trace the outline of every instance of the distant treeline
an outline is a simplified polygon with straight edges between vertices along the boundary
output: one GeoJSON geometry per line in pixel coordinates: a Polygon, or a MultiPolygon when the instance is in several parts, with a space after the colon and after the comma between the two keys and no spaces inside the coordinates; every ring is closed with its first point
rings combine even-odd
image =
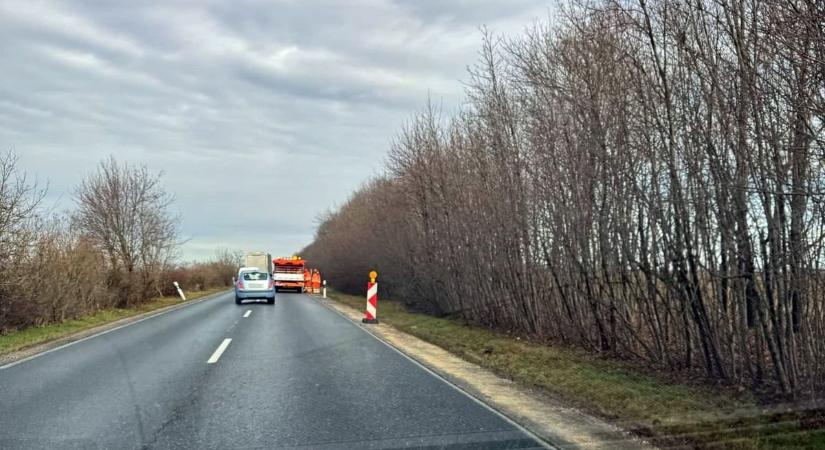
{"type": "Polygon", "coordinates": [[[105,308],[133,306],[163,295],[175,295],[174,281],[181,283],[185,289],[200,289],[231,285],[233,272],[238,267],[240,256],[226,251],[220,252],[212,261],[180,265],[176,259],[176,250],[179,243],[177,219],[169,212],[172,197],[162,189],[159,176],[152,175],[146,168],[119,164],[111,158],[101,162],[96,171],[85,178],[72,194],[76,207],[68,213],[51,216],[44,215],[42,202],[46,191],[33,182],[19,166],[17,156],[10,152],[0,155],[0,333],[28,326],[59,322],[88,315],[105,308]]]}
{"type": "Polygon", "coordinates": [[[301,253],[319,267],[334,287],[363,294],[367,270],[377,268],[382,292],[426,312],[456,316],[469,322],[613,355],[655,368],[792,396],[820,394],[825,390],[825,229],[825,133],[825,3],[815,0],[569,1],[550,25],[535,25],[520,36],[503,39],[485,32],[479,61],[470,71],[465,108],[447,117],[431,104],[404,127],[390,149],[388,174],[360,188],[342,208],[324,217],[313,243],[301,253]]]}

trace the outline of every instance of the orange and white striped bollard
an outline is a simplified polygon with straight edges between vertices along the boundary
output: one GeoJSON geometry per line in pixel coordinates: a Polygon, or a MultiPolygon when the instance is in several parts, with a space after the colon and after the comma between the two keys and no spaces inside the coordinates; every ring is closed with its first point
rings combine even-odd
{"type": "Polygon", "coordinates": [[[362,320],[363,323],[372,324],[378,324],[379,322],[377,317],[378,285],[376,281],[377,275],[378,275],[376,271],[372,271],[369,273],[370,281],[367,286],[367,302],[365,316],[362,320]]]}

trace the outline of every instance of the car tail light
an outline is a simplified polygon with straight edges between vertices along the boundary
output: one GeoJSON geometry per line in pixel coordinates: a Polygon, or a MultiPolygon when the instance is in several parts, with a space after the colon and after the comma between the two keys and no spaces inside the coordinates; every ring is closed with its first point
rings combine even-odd
{"type": "Polygon", "coordinates": [[[239,290],[243,290],[244,288],[243,281],[239,279],[237,282],[237,287],[239,290]]]}
{"type": "Polygon", "coordinates": [[[269,290],[274,289],[275,284],[273,279],[271,278],[270,277],[268,288],[269,290]]]}

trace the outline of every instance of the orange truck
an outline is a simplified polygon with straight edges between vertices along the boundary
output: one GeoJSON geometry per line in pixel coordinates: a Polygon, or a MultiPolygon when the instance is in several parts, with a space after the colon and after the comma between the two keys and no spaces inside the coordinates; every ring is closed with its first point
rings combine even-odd
{"type": "Polygon", "coordinates": [[[304,287],[304,279],[305,261],[297,256],[286,258],[273,258],[273,278],[276,292],[283,290],[293,290],[297,292],[302,292],[304,287]]]}

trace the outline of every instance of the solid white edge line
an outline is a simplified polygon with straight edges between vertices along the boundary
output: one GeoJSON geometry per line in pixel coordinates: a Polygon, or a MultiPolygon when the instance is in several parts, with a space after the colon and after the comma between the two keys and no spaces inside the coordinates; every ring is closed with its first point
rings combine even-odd
{"type": "MultiPolygon", "coordinates": [[[[166,310],[161,311],[131,322],[73,341],[67,343],[51,349],[46,350],[6,364],[0,367],[0,370],[6,369],[42,356],[65,348],[118,330],[144,321],[168,313],[209,300],[219,297],[229,292],[219,292],[181,305],[177,305],[166,310]]],[[[43,342],[43,345],[48,344],[43,342]]]]}
{"type": "Polygon", "coordinates": [[[252,312],[252,310],[247,310],[243,316],[243,318],[246,318],[250,316],[252,312]]]}
{"type": "Polygon", "coordinates": [[[428,373],[464,395],[484,408],[501,418],[506,422],[536,441],[540,445],[548,449],[560,450],[560,448],[547,441],[543,438],[518,423],[506,415],[477,397],[426,366],[414,358],[395,347],[365,327],[355,322],[341,312],[332,307],[325,304],[316,298],[312,298],[325,308],[339,315],[349,323],[358,329],[361,330],[428,373]]]}
{"type": "Polygon", "coordinates": [[[212,364],[217,362],[228,346],[232,340],[231,338],[225,338],[212,355],[207,362],[207,364],[212,364]]]}

